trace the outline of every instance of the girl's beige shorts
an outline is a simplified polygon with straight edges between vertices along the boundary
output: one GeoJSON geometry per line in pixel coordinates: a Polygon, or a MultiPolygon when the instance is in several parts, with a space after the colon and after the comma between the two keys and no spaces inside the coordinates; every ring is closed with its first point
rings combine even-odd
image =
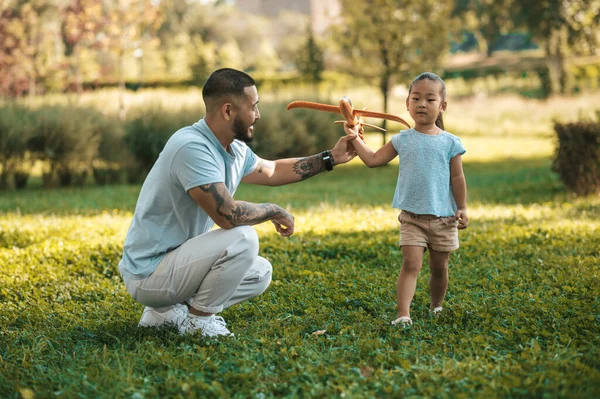
{"type": "Polygon", "coordinates": [[[420,246],[441,252],[449,252],[459,248],[458,231],[458,222],[455,216],[444,217],[440,217],[433,215],[420,215],[405,211],[401,211],[397,219],[401,222],[400,231],[400,246],[420,246]]]}

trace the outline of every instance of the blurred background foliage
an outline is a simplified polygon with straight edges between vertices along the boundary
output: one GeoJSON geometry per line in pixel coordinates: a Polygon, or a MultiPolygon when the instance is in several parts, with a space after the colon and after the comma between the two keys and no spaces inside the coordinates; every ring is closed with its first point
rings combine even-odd
{"type": "MultiPolygon", "coordinates": [[[[547,135],[563,128],[555,123],[591,122],[591,132],[598,130],[594,116],[600,77],[600,0],[418,0],[233,1],[219,0],[3,0],[0,9],[0,188],[25,188],[31,172],[41,176],[44,187],[78,185],[92,178],[99,184],[142,181],[171,133],[204,116],[199,88],[214,69],[229,66],[249,72],[256,80],[261,98],[261,133],[252,145],[261,156],[270,159],[315,153],[335,142],[340,133],[329,115],[284,110],[287,102],[296,99],[336,102],[342,94],[352,98],[357,106],[393,113],[402,110],[408,81],[424,70],[436,72],[446,80],[452,108],[461,112],[447,115],[448,129],[462,135],[547,135]],[[544,103],[523,103],[524,99],[542,99],[544,103]],[[574,98],[583,98],[584,107],[576,107],[574,98]]],[[[566,145],[576,162],[558,161],[554,165],[578,165],[577,148],[566,145]]],[[[582,146],[597,145],[593,132],[577,142],[582,146]]],[[[383,127],[392,130],[400,127],[383,121],[383,127]]],[[[562,176],[575,176],[569,171],[557,172],[562,176]]]]}
{"type": "Polygon", "coordinates": [[[329,6],[326,24],[315,19],[314,14],[320,10],[312,5],[313,18],[300,8],[307,1],[281,1],[271,14],[257,6],[261,1],[137,0],[4,0],[0,5],[0,94],[6,97],[81,90],[110,86],[128,87],[178,85],[201,85],[213,69],[226,66],[242,69],[267,81],[294,77],[309,81],[322,81],[324,71],[333,71],[350,75],[353,81],[359,77],[381,89],[385,95],[397,80],[403,81],[424,69],[436,70],[449,76],[471,78],[473,65],[450,60],[452,55],[467,53],[484,56],[478,60],[498,74],[532,72],[549,79],[549,93],[573,90],[579,67],[598,66],[598,49],[600,6],[599,0],[443,0],[337,0],[320,2],[329,6]],[[496,53],[506,51],[539,50],[523,66],[489,61],[496,53]]]}

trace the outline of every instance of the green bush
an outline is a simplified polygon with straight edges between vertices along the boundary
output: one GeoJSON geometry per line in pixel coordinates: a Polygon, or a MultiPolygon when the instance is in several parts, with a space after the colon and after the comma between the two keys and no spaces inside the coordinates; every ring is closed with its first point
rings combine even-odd
{"type": "Polygon", "coordinates": [[[0,188],[8,188],[10,184],[10,178],[13,177],[16,188],[23,188],[29,176],[32,164],[27,151],[27,143],[32,136],[35,129],[35,118],[30,110],[25,107],[13,104],[11,104],[0,107],[0,188]]]}
{"type": "Polygon", "coordinates": [[[117,183],[121,182],[122,172],[129,161],[131,154],[125,144],[125,130],[123,124],[119,122],[116,118],[104,116],[98,120],[96,125],[98,129],[99,141],[97,156],[93,162],[92,171],[95,182],[100,185],[117,183]]]}
{"type": "Polygon", "coordinates": [[[33,109],[18,104],[8,104],[0,108],[0,187],[5,188],[9,187],[11,177],[15,188],[20,189],[26,186],[33,164],[38,160],[43,162],[43,182],[47,186],[83,184],[93,166],[93,172],[97,183],[111,183],[120,181],[120,172],[130,155],[124,143],[124,129],[122,124],[113,117],[108,117],[95,110],[86,108],[70,108],[63,106],[49,106],[33,109]]]}
{"type": "Polygon", "coordinates": [[[155,104],[141,107],[131,109],[129,113],[130,117],[125,126],[125,142],[134,159],[127,165],[127,181],[134,182],[142,180],[152,167],[170,136],[181,128],[192,124],[203,116],[203,110],[180,110],[174,111],[165,109],[162,105],[155,104]]]}
{"type": "Polygon", "coordinates": [[[59,106],[47,106],[34,111],[33,115],[36,119],[35,133],[27,145],[35,157],[44,162],[43,181],[46,187],[58,185],[63,186],[82,185],[87,177],[93,161],[97,154],[100,140],[100,133],[104,124],[102,114],[95,110],[87,108],[70,108],[59,106]]]}
{"type": "Polygon", "coordinates": [[[343,128],[332,123],[337,119],[342,119],[341,115],[305,109],[294,109],[286,111],[287,103],[273,103],[260,106],[261,118],[255,126],[255,138],[251,145],[254,151],[263,158],[270,159],[305,156],[314,154],[325,149],[331,149],[343,132],[343,128]]]}
{"type": "Polygon", "coordinates": [[[579,195],[586,195],[600,192],[600,121],[596,122],[582,122],[562,124],[556,123],[554,127],[558,138],[558,145],[553,165],[553,170],[558,173],[567,189],[579,195]]]}

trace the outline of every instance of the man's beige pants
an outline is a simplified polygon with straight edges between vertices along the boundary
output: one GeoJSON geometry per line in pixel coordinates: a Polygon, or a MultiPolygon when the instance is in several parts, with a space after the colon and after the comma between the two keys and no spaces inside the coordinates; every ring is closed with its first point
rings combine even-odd
{"type": "Polygon", "coordinates": [[[269,261],[258,256],[259,242],[256,230],[249,226],[241,226],[227,230],[216,229],[191,239],[166,255],[152,275],[140,280],[124,280],[127,290],[135,300],[146,306],[155,308],[159,311],[165,311],[174,305],[186,301],[194,308],[202,312],[217,313],[228,307],[255,297],[265,291],[271,282],[272,267],[269,261]]]}

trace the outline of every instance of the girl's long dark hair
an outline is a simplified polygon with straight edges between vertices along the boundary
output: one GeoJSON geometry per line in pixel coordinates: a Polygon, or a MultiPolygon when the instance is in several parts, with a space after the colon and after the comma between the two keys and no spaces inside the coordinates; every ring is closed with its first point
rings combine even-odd
{"type": "MultiPolygon", "coordinates": [[[[441,86],[441,90],[440,94],[442,98],[442,102],[446,100],[446,87],[444,81],[437,75],[433,73],[429,72],[423,72],[414,79],[411,83],[409,87],[409,97],[412,90],[413,84],[418,81],[426,79],[436,82],[439,82],[441,86]]],[[[440,112],[435,122],[436,126],[445,131],[443,121],[442,112],[440,112]]]]}

